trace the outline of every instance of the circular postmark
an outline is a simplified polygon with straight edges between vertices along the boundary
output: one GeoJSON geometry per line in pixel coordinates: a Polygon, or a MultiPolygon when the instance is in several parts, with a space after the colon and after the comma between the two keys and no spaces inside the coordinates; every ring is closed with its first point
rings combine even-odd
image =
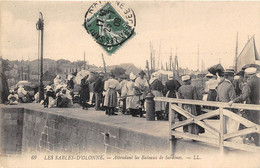
{"type": "Polygon", "coordinates": [[[126,41],[132,36],[134,35],[135,25],[136,27],[136,21],[134,11],[126,6],[125,3],[121,2],[114,1],[110,2],[99,1],[92,4],[88,10],[85,15],[84,26],[87,31],[95,40],[99,44],[106,48],[107,52],[118,46],[123,44],[126,41]]]}

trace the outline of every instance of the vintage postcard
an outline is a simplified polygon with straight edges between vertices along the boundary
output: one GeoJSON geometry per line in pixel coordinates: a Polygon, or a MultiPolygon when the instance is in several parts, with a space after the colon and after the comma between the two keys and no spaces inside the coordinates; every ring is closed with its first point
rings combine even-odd
{"type": "Polygon", "coordinates": [[[260,1],[97,1],[12,1],[2,0],[0,4],[0,74],[0,168],[87,167],[208,167],[236,167],[255,168],[260,167],[259,155],[260,153],[259,140],[260,127],[259,123],[260,103],[260,1]]]}

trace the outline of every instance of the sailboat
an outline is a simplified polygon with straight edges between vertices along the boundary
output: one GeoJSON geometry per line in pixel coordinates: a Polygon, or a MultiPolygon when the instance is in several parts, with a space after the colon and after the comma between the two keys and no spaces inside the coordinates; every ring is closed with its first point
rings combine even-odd
{"type": "Polygon", "coordinates": [[[237,69],[238,71],[242,69],[242,67],[246,65],[247,64],[255,64],[260,65],[260,58],[255,45],[255,40],[253,35],[248,41],[246,45],[245,45],[243,49],[237,58],[237,69]]]}

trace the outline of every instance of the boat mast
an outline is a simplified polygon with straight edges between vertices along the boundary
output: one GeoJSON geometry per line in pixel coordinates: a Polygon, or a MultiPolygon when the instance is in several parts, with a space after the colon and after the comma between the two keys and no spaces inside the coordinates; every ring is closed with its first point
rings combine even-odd
{"type": "Polygon", "coordinates": [[[171,72],[172,68],[172,48],[171,50],[169,64],[169,69],[171,72]]]}
{"type": "Polygon", "coordinates": [[[84,52],[84,70],[86,70],[86,63],[85,54],[85,50],[84,52]]]}
{"type": "Polygon", "coordinates": [[[158,61],[158,62],[157,66],[159,70],[160,68],[160,54],[161,46],[161,42],[159,46],[158,61]]]}
{"type": "Polygon", "coordinates": [[[151,72],[153,69],[153,52],[152,54],[153,51],[151,41],[150,42],[150,60],[151,66],[150,64],[151,68],[151,72]]]}
{"type": "Polygon", "coordinates": [[[237,31],[236,42],[235,54],[234,65],[234,71],[237,72],[237,63],[238,49],[238,33],[237,31]]]}
{"type": "Polygon", "coordinates": [[[198,50],[197,63],[197,71],[199,71],[199,44],[198,46],[198,50]]]}
{"type": "Polygon", "coordinates": [[[105,75],[107,71],[106,70],[106,63],[104,57],[102,52],[102,55],[101,53],[102,57],[104,69],[105,75]]]}
{"type": "Polygon", "coordinates": [[[30,64],[29,66],[30,62],[30,58],[28,54],[28,82],[30,79],[30,64]]]}

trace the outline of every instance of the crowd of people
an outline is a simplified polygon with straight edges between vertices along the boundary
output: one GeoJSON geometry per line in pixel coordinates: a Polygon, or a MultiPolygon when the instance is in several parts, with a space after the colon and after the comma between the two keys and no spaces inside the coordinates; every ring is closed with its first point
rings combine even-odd
{"type": "MultiPolygon", "coordinates": [[[[198,90],[196,86],[192,85],[192,81],[191,76],[187,75],[181,76],[181,81],[177,81],[172,73],[168,75],[168,79],[164,85],[160,79],[160,74],[157,72],[152,73],[150,81],[145,78],[146,74],[143,70],[139,72],[138,76],[132,73],[116,78],[114,74],[110,72],[109,76],[103,73],[99,73],[93,84],[93,95],[91,98],[90,89],[90,83],[88,79],[88,75],[82,78],[79,87],[79,91],[75,90],[75,75],[69,75],[67,80],[62,79],[61,76],[57,75],[53,84],[45,87],[44,101],[40,102],[46,107],[81,107],[87,109],[92,106],[97,110],[104,110],[106,115],[110,116],[117,115],[118,108],[124,115],[131,115],[134,117],[144,117],[145,111],[145,101],[146,95],[150,92],[156,97],[162,97],[197,100],[202,99],[200,95],[204,94],[203,100],[210,101],[227,102],[230,106],[234,103],[259,104],[260,84],[260,78],[256,76],[258,69],[250,66],[249,68],[242,70],[236,74],[233,69],[227,69],[223,71],[218,71],[214,74],[210,73],[206,75],[207,80],[203,91],[198,90]]],[[[8,98],[11,104],[16,104],[19,102],[30,102],[27,91],[21,86],[16,93],[12,91],[8,98]]],[[[158,120],[168,120],[169,103],[155,101],[155,115],[158,120]]],[[[196,116],[203,114],[202,108],[207,108],[213,110],[217,107],[205,107],[183,104],[181,108],[196,116]]],[[[233,112],[240,114],[244,117],[253,122],[259,124],[259,111],[244,111],[242,112],[233,110],[233,112]]],[[[205,130],[201,127],[195,124],[191,124],[183,127],[183,131],[195,134],[203,133],[205,130]]],[[[259,134],[255,133],[243,137],[243,143],[251,142],[259,147],[259,134]]],[[[236,127],[230,128],[227,126],[229,130],[235,131],[239,129],[243,129],[243,125],[238,123],[236,127]]],[[[184,116],[177,115],[178,120],[182,121],[186,119],[184,116]]],[[[34,97],[34,101],[39,101],[39,92],[34,97]]],[[[226,123],[231,124],[231,120],[226,123]]]]}
{"type": "MultiPolygon", "coordinates": [[[[250,68],[243,69],[235,74],[233,69],[227,69],[224,71],[218,71],[215,77],[212,73],[207,75],[208,81],[206,82],[205,93],[207,93],[206,101],[210,101],[227,102],[230,107],[234,103],[254,104],[259,105],[260,103],[260,79],[257,75],[258,69],[254,67],[248,67],[250,68]]],[[[259,111],[255,110],[242,110],[227,109],[259,125],[259,111]]],[[[234,140],[249,144],[254,144],[258,146],[260,141],[258,133],[253,133],[242,137],[234,138],[234,140]]],[[[226,118],[227,133],[229,133],[244,129],[246,127],[233,119],[226,118]]],[[[210,107],[212,110],[217,109],[214,107],[210,107]]]]}

